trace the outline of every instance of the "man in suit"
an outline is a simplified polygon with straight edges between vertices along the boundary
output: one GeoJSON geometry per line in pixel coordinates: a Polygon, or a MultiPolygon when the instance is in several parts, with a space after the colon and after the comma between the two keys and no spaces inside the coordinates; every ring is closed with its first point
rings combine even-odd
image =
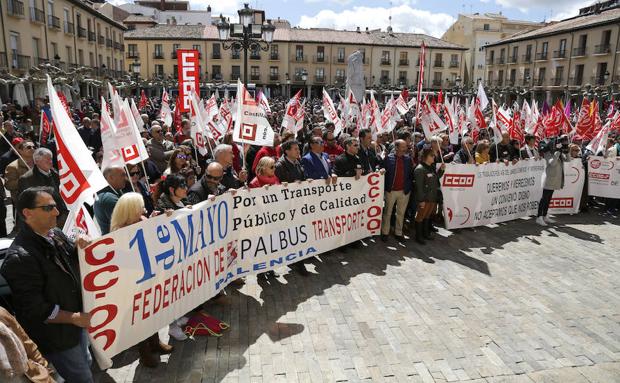
{"type": "Polygon", "coordinates": [[[371,129],[361,129],[359,132],[359,139],[360,147],[358,152],[358,156],[362,165],[363,174],[367,174],[375,171],[379,163],[379,158],[378,158],[375,150],[371,147],[372,139],[371,129]]]}
{"type": "Polygon", "coordinates": [[[301,161],[306,178],[311,179],[329,179],[331,174],[331,166],[327,154],[323,153],[323,141],[321,137],[310,137],[310,151],[303,157],[301,161]]]}
{"type": "Polygon", "coordinates": [[[283,153],[282,157],[276,162],[275,169],[275,173],[281,183],[288,182],[302,181],[306,179],[303,168],[299,160],[300,158],[300,152],[299,143],[294,140],[284,142],[281,146],[283,153]]]}
{"type": "Polygon", "coordinates": [[[534,135],[530,134],[525,134],[525,145],[521,148],[520,153],[520,157],[523,159],[539,159],[540,157],[537,149],[535,143],[536,139],[534,135]]]}

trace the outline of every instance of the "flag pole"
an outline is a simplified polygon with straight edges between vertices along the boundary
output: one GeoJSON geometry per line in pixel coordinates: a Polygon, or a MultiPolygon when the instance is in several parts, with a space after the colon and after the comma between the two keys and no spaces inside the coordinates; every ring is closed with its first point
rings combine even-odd
{"type": "Polygon", "coordinates": [[[30,170],[31,168],[21,155],[13,145],[6,137],[3,132],[0,131],[0,134],[4,139],[10,146],[18,156],[24,163],[28,168],[30,170]]]}
{"type": "Polygon", "coordinates": [[[133,184],[133,182],[131,182],[131,176],[128,170],[127,164],[125,164],[124,167],[125,170],[129,180],[130,185],[131,183],[132,191],[135,192],[136,192],[135,188],[133,184]]]}

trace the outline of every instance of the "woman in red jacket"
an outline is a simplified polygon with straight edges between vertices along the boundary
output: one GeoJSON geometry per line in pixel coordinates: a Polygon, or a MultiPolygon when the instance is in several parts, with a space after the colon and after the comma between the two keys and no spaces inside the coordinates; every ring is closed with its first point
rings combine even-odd
{"type": "Polygon", "coordinates": [[[276,185],[281,183],[278,178],[275,174],[275,160],[271,157],[262,157],[258,163],[256,169],[256,176],[249,184],[249,188],[257,188],[261,187],[265,185],[276,185]]]}

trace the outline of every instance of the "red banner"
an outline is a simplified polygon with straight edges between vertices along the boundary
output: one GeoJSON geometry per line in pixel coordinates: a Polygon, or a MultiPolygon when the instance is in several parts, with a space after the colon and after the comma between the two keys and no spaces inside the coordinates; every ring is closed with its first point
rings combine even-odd
{"type": "Polygon", "coordinates": [[[192,89],[195,89],[197,94],[200,94],[199,80],[200,76],[199,63],[199,52],[196,50],[189,50],[177,49],[178,71],[178,75],[179,97],[181,101],[177,104],[180,105],[180,111],[184,113],[190,111],[190,94],[192,89]]]}

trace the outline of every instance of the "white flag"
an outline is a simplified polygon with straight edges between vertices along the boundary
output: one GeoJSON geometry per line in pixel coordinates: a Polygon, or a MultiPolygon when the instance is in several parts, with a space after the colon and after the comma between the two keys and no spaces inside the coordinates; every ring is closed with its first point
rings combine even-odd
{"type": "Polygon", "coordinates": [[[250,94],[240,80],[237,81],[237,96],[236,115],[233,134],[233,139],[235,142],[244,143],[261,146],[273,146],[274,137],[274,133],[268,121],[264,110],[250,94]]]}
{"type": "Polygon", "coordinates": [[[267,114],[271,114],[272,112],[267,99],[264,93],[260,90],[259,89],[257,99],[259,103],[264,110],[267,114]]]}
{"type": "Polygon", "coordinates": [[[87,235],[89,238],[94,239],[101,237],[101,232],[95,224],[92,218],[83,205],[78,209],[71,209],[64,226],[62,230],[65,235],[73,241],[77,240],[80,235],[87,235]]]}
{"type": "Polygon", "coordinates": [[[286,106],[284,115],[282,120],[281,127],[282,129],[290,131],[295,131],[296,127],[296,116],[300,107],[301,90],[299,90],[289,101],[286,106]]]}
{"type": "Polygon", "coordinates": [[[169,103],[169,96],[165,88],[163,90],[161,108],[160,113],[160,117],[161,119],[167,127],[171,127],[172,123],[172,112],[169,103]]]}
{"type": "Polygon", "coordinates": [[[608,120],[606,124],[590,142],[586,148],[596,155],[598,155],[601,150],[603,151],[602,155],[606,156],[606,147],[608,140],[609,132],[611,125],[611,120],[608,120]]]}
{"type": "Polygon", "coordinates": [[[47,75],[47,87],[54,124],[53,125],[57,148],[58,158],[58,167],[60,182],[60,194],[69,210],[76,209],[85,202],[90,204],[94,203],[94,194],[108,185],[103,175],[81,138],[61,102],[53,86],[51,78],[47,75]]]}
{"type": "Polygon", "coordinates": [[[436,113],[433,107],[429,103],[427,98],[424,98],[422,103],[421,120],[421,124],[423,128],[425,135],[426,139],[428,140],[433,136],[437,134],[442,131],[447,129],[446,125],[436,113]]]}
{"type": "Polygon", "coordinates": [[[448,97],[445,97],[444,102],[444,109],[445,113],[446,123],[448,127],[448,131],[450,143],[454,145],[458,144],[459,138],[459,129],[456,112],[453,105],[448,102],[448,97]]]}
{"type": "MultiPolygon", "coordinates": [[[[396,107],[400,115],[405,115],[410,109],[410,107],[404,99],[401,93],[398,98],[396,100],[396,107]]],[[[411,101],[415,100],[413,97],[411,101]]]]}
{"type": "Polygon", "coordinates": [[[129,164],[137,164],[148,159],[149,156],[135,121],[132,117],[130,107],[126,98],[122,104],[122,111],[121,113],[127,116],[127,120],[129,124],[129,128],[131,132],[129,145],[123,146],[122,150],[122,154],[125,162],[129,164]]]}
{"type": "Polygon", "coordinates": [[[480,102],[480,110],[483,111],[485,110],[489,103],[489,102],[481,82],[479,82],[478,93],[477,91],[477,96],[480,102]]]}
{"type": "Polygon", "coordinates": [[[116,125],[110,116],[107,108],[107,104],[102,96],[101,101],[102,106],[101,111],[101,124],[100,128],[103,151],[103,157],[101,166],[103,170],[109,167],[121,167],[125,165],[125,162],[122,157],[121,152],[122,145],[118,141],[116,125]]]}
{"type": "Polygon", "coordinates": [[[205,156],[207,152],[205,140],[203,132],[206,127],[206,125],[203,120],[199,108],[200,102],[197,94],[193,88],[189,96],[191,109],[190,114],[190,136],[192,139],[196,148],[201,155],[205,156]]]}
{"type": "Polygon", "coordinates": [[[331,98],[323,87],[322,98],[322,107],[325,119],[334,123],[334,133],[333,131],[334,136],[338,136],[343,130],[341,118],[338,115],[331,98]]]}
{"type": "Polygon", "coordinates": [[[138,109],[133,98],[131,98],[131,103],[130,105],[132,114],[134,118],[137,127],[140,132],[142,132],[145,130],[144,127],[144,121],[143,121],[138,109]]]}

